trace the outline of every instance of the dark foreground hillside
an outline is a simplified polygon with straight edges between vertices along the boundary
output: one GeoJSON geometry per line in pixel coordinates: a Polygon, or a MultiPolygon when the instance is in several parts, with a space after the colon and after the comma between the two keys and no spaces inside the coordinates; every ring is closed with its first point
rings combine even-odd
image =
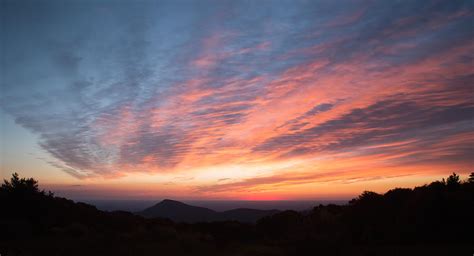
{"type": "Polygon", "coordinates": [[[393,189],[382,195],[371,192],[365,192],[345,206],[321,205],[306,214],[290,211],[281,212],[261,219],[255,224],[246,224],[233,221],[189,224],[177,223],[164,219],[148,219],[126,212],[103,212],[90,205],[78,203],[38,190],[37,183],[34,179],[21,179],[15,174],[10,181],[5,181],[0,190],[0,255],[209,255],[474,255],[474,174],[466,181],[460,181],[458,176],[453,174],[448,179],[413,189],[393,189]]]}

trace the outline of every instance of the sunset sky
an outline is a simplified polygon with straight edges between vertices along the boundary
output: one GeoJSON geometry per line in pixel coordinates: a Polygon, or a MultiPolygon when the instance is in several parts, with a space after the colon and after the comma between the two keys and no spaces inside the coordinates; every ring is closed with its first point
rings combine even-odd
{"type": "Polygon", "coordinates": [[[42,187],[71,198],[122,198],[231,199],[254,200],[351,198],[364,190],[383,192],[392,187],[414,187],[444,177],[455,171],[464,177],[474,169],[474,1],[137,1],[8,1],[1,1],[0,146],[1,176],[6,179],[13,172],[38,179],[42,187]]]}

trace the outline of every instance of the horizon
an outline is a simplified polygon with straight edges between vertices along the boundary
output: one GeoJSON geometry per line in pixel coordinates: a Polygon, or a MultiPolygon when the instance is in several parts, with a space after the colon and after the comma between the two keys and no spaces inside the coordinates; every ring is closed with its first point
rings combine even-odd
{"type": "Polygon", "coordinates": [[[179,200],[164,198],[165,199],[153,200],[150,199],[146,200],[141,199],[129,200],[123,200],[119,199],[111,200],[73,200],[76,202],[81,202],[93,205],[99,210],[112,211],[120,210],[122,211],[137,212],[153,206],[166,200],[178,201],[189,205],[207,208],[219,212],[243,208],[247,209],[268,210],[278,210],[282,211],[286,210],[303,211],[311,209],[319,204],[326,205],[331,204],[342,205],[346,204],[349,200],[255,200],[185,200],[179,200]]]}
{"type": "Polygon", "coordinates": [[[6,0],[1,3],[0,136],[0,175],[7,180],[13,172],[37,179],[41,188],[76,201],[144,201],[160,198],[169,198],[185,202],[260,202],[262,207],[268,202],[342,201],[351,199],[366,191],[381,193],[396,187],[411,188],[444,178],[456,171],[464,180],[474,169],[474,1],[421,1],[417,2],[359,1],[142,1],[138,2],[34,0],[18,1],[6,0]]]}
{"type": "MultiPolygon", "coordinates": [[[[356,195],[348,197],[330,198],[314,198],[292,199],[260,199],[206,198],[187,198],[165,197],[150,197],[146,198],[136,197],[129,198],[125,197],[115,197],[111,198],[105,197],[78,197],[73,194],[59,190],[60,191],[50,191],[56,196],[66,198],[75,202],[80,202],[90,204],[96,207],[100,210],[109,211],[122,211],[137,212],[164,201],[168,200],[181,202],[189,205],[207,208],[218,212],[242,208],[265,210],[278,210],[282,211],[286,210],[305,211],[319,205],[328,205],[332,204],[339,205],[346,205],[352,200],[356,199],[363,193],[368,191],[377,193],[382,195],[390,191],[398,189],[412,189],[425,187],[434,182],[438,181],[445,182],[445,176],[443,178],[431,181],[431,183],[418,184],[412,187],[393,187],[388,190],[375,192],[368,190],[361,191],[356,195]]],[[[467,181],[472,175],[464,177],[452,172],[458,176],[461,181],[467,181]]],[[[38,184],[41,191],[48,192],[44,186],[38,184]]]]}

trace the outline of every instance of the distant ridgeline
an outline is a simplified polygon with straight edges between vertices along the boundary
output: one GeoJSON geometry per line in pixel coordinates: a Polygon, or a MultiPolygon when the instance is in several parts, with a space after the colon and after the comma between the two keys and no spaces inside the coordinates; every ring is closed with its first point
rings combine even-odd
{"type": "Polygon", "coordinates": [[[455,173],[446,179],[412,189],[395,188],[382,195],[372,192],[365,192],[345,205],[320,205],[307,212],[285,211],[264,211],[245,209],[218,212],[205,208],[187,205],[177,201],[167,200],[136,214],[121,211],[103,212],[90,205],[56,197],[50,192],[39,191],[37,180],[21,178],[15,173],[10,181],[5,180],[0,189],[0,252],[1,256],[14,255],[204,255],[431,255],[471,255],[474,251],[474,173],[464,182],[455,173]],[[171,220],[197,223],[192,224],[179,222],[175,223],[171,220]],[[259,216],[264,216],[253,223],[259,216]]]}
{"type": "Polygon", "coordinates": [[[136,214],[149,218],[154,218],[158,217],[163,218],[167,218],[177,222],[187,222],[192,223],[197,222],[220,221],[232,220],[252,223],[263,217],[271,215],[280,211],[276,210],[262,210],[242,208],[219,212],[207,208],[201,207],[193,206],[177,201],[166,199],[161,202],[136,214]]]}

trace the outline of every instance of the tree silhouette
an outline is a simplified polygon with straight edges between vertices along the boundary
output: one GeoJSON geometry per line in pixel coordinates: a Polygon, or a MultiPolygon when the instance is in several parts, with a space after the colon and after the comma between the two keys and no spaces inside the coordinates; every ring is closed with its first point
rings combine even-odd
{"type": "Polygon", "coordinates": [[[474,172],[472,173],[471,173],[468,179],[468,183],[474,183],[474,172]]]}
{"type": "Polygon", "coordinates": [[[458,188],[460,185],[460,179],[459,175],[457,175],[454,171],[453,174],[448,177],[446,181],[446,183],[447,187],[451,189],[458,188]]]}
{"type": "Polygon", "coordinates": [[[38,181],[32,178],[19,178],[19,176],[17,172],[13,173],[11,178],[10,181],[4,179],[4,184],[2,184],[1,189],[2,192],[21,194],[33,194],[44,193],[44,192],[39,190],[38,187],[38,181]]]}

